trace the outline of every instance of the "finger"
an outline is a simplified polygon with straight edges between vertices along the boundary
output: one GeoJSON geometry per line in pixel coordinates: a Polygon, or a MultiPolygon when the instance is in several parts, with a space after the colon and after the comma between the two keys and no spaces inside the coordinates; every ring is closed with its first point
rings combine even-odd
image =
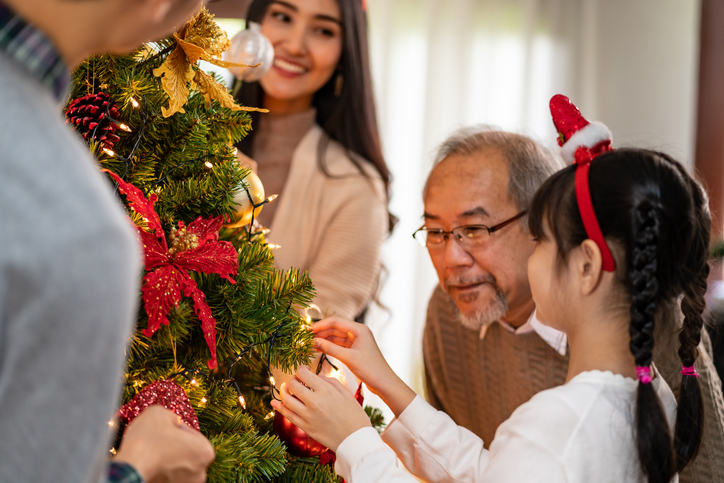
{"type": "Polygon", "coordinates": [[[326,382],[332,385],[336,390],[345,395],[352,396],[345,386],[337,379],[332,377],[322,376],[321,379],[326,382]]]}
{"type": "Polygon", "coordinates": [[[197,433],[197,431],[186,424],[182,422],[178,427],[180,430],[185,431],[189,431],[197,433]]]}
{"type": "MultiPolygon", "coordinates": [[[[354,331],[346,325],[344,327],[340,327],[337,323],[328,319],[323,320],[315,323],[308,327],[315,333],[322,333],[344,335],[354,331]],[[332,322],[331,324],[328,322],[332,322]]],[[[361,325],[356,323],[354,324],[361,325]]]]}
{"type": "Polygon", "coordinates": [[[319,330],[319,331],[311,329],[315,337],[328,339],[335,338],[354,338],[354,334],[348,331],[340,330],[336,328],[331,328],[327,329],[319,330]]]}
{"type": "Polygon", "coordinates": [[[306,391],[307,393],[303,395],[308,398],[311,392],[322,391],[328,387],[323,379],[315,374],[306,366],[301,366],[296,373],[296,378],[300,381],[299,384],[307,387],[306,391]]]}
{"type": "Polygon", "coordinates": [[[353,336],[348,335],[339,337],[334,336],[329,338],[324,338],[338,346],[349,348],[353,347],[356,340],[358,340],[353,336]]]}
{"type": "Polygon", "coordinates": [[[329,329],[337,329],[343,332],[349,331],[353,329],[355,325],[362,325],[355,322],[352,322],[337,316],[331,316],[315,323],[312,326],[313,331],[316,333],[317,331],[329,329]]]}
{"type": "Polygon", "coordinates": [[[328,341],[324,339],[315,339],[316,345],[317,350],[324,353],[329,355],[341,361],[346,364],[350,357],[350,350],[348,347],[344,347],[328,341]]]}
{"type": "Polygon", "coordinates": [[[282,403],[273,399],[271,403],[274,409],[281,414],[293,424],[300,427],[300,424],[304,424],[301,418],[294,412],[282,403]]]}
{"type": "Polygon", "coordinates": [[[331,335],[327,337],[317,337],[324,339],[341,346],[347,347],[351,347],[354,343],[355,337],[348,333],[343,335],[331,335]]]}
{"type": "Polygon", "coordinates": [[[184,424],[185,430],[191,431],[186,437],[196,450],[194,454],[198,458],[198,462],[204,465],[204,467],[208,466],[215,458],[215,448],[207,438],[198,431],[191,428],[184,424]]]}
{"type": "Polygon", "coordinates": [[[305,403],[292,393],[291,393],[287,384],[283,384],[280,392],[280,396],[282,404],[287,408],[298,413],[303,412],[305,408],[305,403]]]}
{"type": "Polygon", "coordinates": [[[312,391],[308,387],[303,384],[299,378],[295,376],[287,382],[287,389],[290,394],[294,396],[300,398],[304,398],[305,394],[312,391]]]}

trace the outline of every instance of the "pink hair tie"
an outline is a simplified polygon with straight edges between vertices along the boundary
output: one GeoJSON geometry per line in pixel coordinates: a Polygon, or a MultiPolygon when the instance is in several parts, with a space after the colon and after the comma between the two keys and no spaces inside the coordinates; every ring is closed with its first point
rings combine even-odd
{"type": "Polygon", "coordinates": [[[636,371],[637,377],[642,384],[648,384],[652,382],[651,370],[650,366],[636,366],[636,371]]]}
{"type": "Polygon", "coordinates": [[[699,376],[694,366],[694,365],[687,367],[682,365],[681,374],[685,376],[693,376],[698,378],[699,376]]]}

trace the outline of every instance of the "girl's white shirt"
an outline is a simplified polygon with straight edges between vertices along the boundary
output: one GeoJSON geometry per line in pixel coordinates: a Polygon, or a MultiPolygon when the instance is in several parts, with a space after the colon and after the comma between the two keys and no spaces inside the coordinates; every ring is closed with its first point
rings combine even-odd
{"type": "MultiPolygon", "coordinates": [[[[430,482],[584,482],[595,483],[643,482],[644,478],[640,468],[634,436],[635,404],[638,381],[608,372],[593,371],[580,374],[564,385],[541,392],[519,407],[498,429],[488,451],[483,446],[483,441],[473,433],[455,424],[445,413],[436,410],[418,396],[401,415],[390,423],[381,438],[373,428],[364,428],[350,435],[338,448],[335,470],[350,483],[373,482],[416,482],[415,478],[397,466],[398,458],[414,476],[430,482]]],[[[670,388],[661,377],[656,377],[652,383],[661,401],[672,431],[676,412],[676,401],[670,388]]],[[[678,482],[678,475],[671,481],[678,482]]]]}

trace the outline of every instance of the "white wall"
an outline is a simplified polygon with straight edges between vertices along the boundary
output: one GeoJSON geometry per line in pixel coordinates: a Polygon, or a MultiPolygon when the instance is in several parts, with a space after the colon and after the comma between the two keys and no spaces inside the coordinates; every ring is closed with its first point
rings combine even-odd
{"type": "Polygon", "coordinates": [[[663,0],[600,0],[591,2],[588,23],[595,39],[595,59],[580,77],[580,88],[589,113],[610,127],[618,144],[645,146],[665,151],[692,165],[694,157],[696,100],[698,72],[698,46],[700,1],[663,0]]]}

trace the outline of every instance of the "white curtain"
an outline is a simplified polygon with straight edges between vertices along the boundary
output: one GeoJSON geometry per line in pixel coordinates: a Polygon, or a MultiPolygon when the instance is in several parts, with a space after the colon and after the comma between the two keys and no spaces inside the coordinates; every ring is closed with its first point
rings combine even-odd
{"type": "Polygon", "coordinates": [[[367,0],[369,20],[372,66],[384,152],[394,176],[391,210],[401,219],[384,248],[387,276],[381,298],[387,309],[373,308],[368,321],[393,368],[420,393],[422,389],[421,337],[428,297],[437,281],[426,251],[415,243],[410,234],[422,224],[422,190],[436,146],[455,128],[483,122],[526,134],[554,149],[555,134],[548,111],[548,100],[555,93],[566,93],[588,118],[608,123],[618,144],[657,147],[688,162],[693,156],[695,89],[698,52],[698,1],[664,0],[367,0]]]}
{"type": "MultiPolygon", "coordinates": [[[[428,298],[437,280],[426,252],[410,236],[422,224],[422,190],[436,146],[458,127],[482,122],[532,136],[551,148],[555,148],[555,134],[547,109],[549,97],[559,92],[568,95],[589,119],[603,121],[613,130],[615,146],[632,145],[661,149],[690,164],[693,156],[700,0],[367,0],[370,33],[370,53],[384,153],[394,176],[391,209],[401,220],[383,249],[387,276],[380,298],[387,309],[373,307],[367,319],[392,367],[418,392],[422,391],[421,337],[428,298]]],[[[218,16],[221,24],[231,36],[244,26],[238,18],[244,14],[248,0],[222,0],[208,5],[218,16]]],[[[368,401],[387,409],[369,394],[368,401]]]]}

